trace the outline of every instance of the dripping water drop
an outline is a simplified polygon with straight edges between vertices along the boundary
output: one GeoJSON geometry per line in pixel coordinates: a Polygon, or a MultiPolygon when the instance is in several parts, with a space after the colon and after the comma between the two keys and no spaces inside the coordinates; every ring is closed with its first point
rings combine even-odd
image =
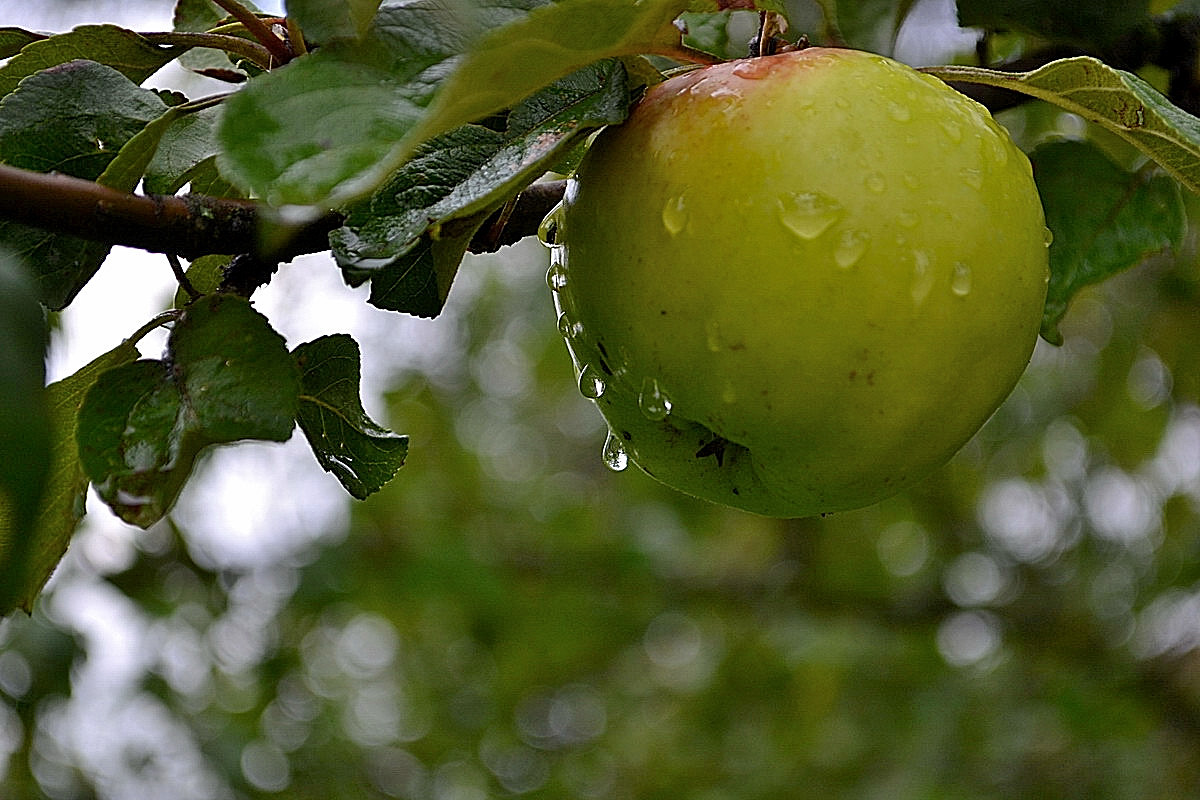
{"type": "Polygon", "coordinates": [[[672,404],[670,400],[660,387],[656,379],[647,377],[643,381],[638,400],[640,410],[645,417],[654,421],[660,421],[666,418],[671,412],[672,404]]]}
{"type": "Polygon", "coordinates": [[[606,389],[606,383],[602,374],[596,368],[589,364],[584,364],[579,374],[579,391],[583,397],[594,400],[600,398],[606,389]]]}
{"type": "Polygon", "coordinates": [[[619,472],[625,470],[628,466],[629,460],[627,448],[619,436],[614,432],[610,430],[606,438],[602,451],[602,458],[604,462],[611,470],[619,472]]]}
{"type": "Polygon", "coordinates": [[[971,289],[972,275],[970,267],[962,262],[957,262],[954,266],[951,282],[951,288],[953,293],[960,297],[964,297],[968,295],[971,289]]]}
{"type": "Polygon", "coordinates": [[[813,240],[820,236],[842,216],[843,210],[838,202],[823,194],[812,192],[790,193],[783,195],[777,199],[780,221],[795,235],[806,240],[813,240]]]}

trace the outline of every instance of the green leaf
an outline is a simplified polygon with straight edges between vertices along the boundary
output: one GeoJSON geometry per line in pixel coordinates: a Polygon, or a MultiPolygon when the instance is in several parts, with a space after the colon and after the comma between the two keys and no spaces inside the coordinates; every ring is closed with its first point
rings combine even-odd
{"type": "Polygon", "coordinates": [[[1124,37],[1150,25],[1149,0],[1093,0],[1084,4],[1072,0],[957,0],[959,23],[964,26],[990,29],[1013,29],[1055,42],[1071,44],[1092,52],[1104,51],[1124,37]]]}
{"type": "Polygon", "coordinates": [[[490,214],[492,209],[486,209],[472,218],[459,218],[436,233],[423,234],[416,245],[383,269],[372,274],[369,303],[381,309],[404,312],[423,317],[435,317],[443,308],[451,283],[475,233],[490,214]]]}
{"type": "Polygon", "coordinates": [[[1194,192],[1200,192],[1200,120],[1172,104],[1156,90],[1136,75],[1110,67],[1092,57],[1075,57],[1052,62],[1036,70],[1023,73],[1009,73],[972,67],[948,66],[925,68],[921,70],[949,82],[979,83],[1017,91],[1049,102],[1099,125],[1133,145],[1194,192]]]}
{"type": "Polygon", "coordinates": [[[1064,141],[1043,145],[1032,154],[1036,177],[1045,210],[1047,224],[1054,236],[1049,252],[1051,273],[1041,335],[1052,343],[1062,343],[1058,327],[1072,297],[1082,288],[1141,263],[1147,256],[1181,244],[1188,226],[1179,185],[1167,176],[1140,171],[1130,174],[1093,146],[1082,142],[1064,141]]]}
{"type": "Polygon", "coordinates": [[[503,132],[480,125],[466,125],[423,144],[416,153],[373,197],[351,209],[346,225],[330,236],[333,251],[350,284],[374,275],[371,303],[424,316],[437,314],[462,254],[435,243],[460,242],[463,251],[486,213],[499,206],[562,159],[585,134],[601,126],[623,121],[630,102],[625,70],[620,61],[608,60],[588,67],[544,89],[516,107],[506,118],[503,132]],[[474,227],[450,224],[455,220],[476,220],[474,227]]]}
{"type": "MultiPolygon", "coordinates": [[[[186,275],[193,288],[202,295],[208,295],[217,292],[224,278],[226,268],[229,264],[232,257],[228,255],[213,254],[199,257],[190,263],[186,271],[186,275]]],[[[173,303],[175,308],[182,308],[192,302],[192,299],[181,286],[176,292],[173,303]]]]}
{"type": "Polygon", "coordinates": [[[886,54],[891,53],[898,30],[898,24],[903,18],[908,0],[856,0],[852,2],[839,2],[835,0],[816,0],[822,9],[825,23],[824,40],[828,42],[844,42],[854,48],[886,54]]]}
{"type": "Polygon", "coordinates": [[[59,34],[30,43],[0,68],[0,96],[13,92],[22,79],[52,67],[82,59],[102,63],[119,72],[135,84],[140,84],[163,66],[183,53],[186,48],[156,46],[136,33],[115,25],[81,25],[70,32],[59,34]]]}
{"type": "MultiPolygon", "coordinates": [[[[54,171],[95,181],[130,140],[168,109],[156,93],[140,88],[119,72],[96,62],[77,61],[50,68],[24,80],[18,89],[0,101],[0,162],[41,172],[54,171]]],[[[98,269],[111,246],[13,223],[0,222],[0,241],[22,257],[32,270],[42,303],[53,309],[65,308],[98,269]]]]}
{"type": "MultiPolygon", "coordinates": [[[[174,9],[173,30],[179,32],[201,33],[207,32],[221,24],[227,17],[225,12],[209,0],[178,0],[174,9]]],[[[240,72],[225,51],[199,47],[188,51],[180,57],[180,63],[185,67],[194,71],[217,70],[240,72]]]]}
{"type": "Polygon", "coordinates": [[[210,445],[247,439],[286,440],[292,434],[299,405],[300,378],[298,369],[282,338],[244,298],[228,295],[204,297],[186,308],[169,336],[167,361],[142,360],[105,374],[88,395],[80,415],[78,440],[81,460],[100,497],[125,521],[145,528],[161,519],[172,507],[192,471],[198,453],[210,445]]]}
{"type": "Polygon", "coordinates": [[[390,481],[404,463],[408,450],[408,438],[379,426],[366,415],[360,402],[360,352],[357,343],[348,335],[338,334],[320,338],[297,347],[293,354],[301,371],[302,389],[298,421],[318,461],[325,470],[333,473],[352,496],[362,500],[390,481]]]}
{"type": "Polygon", "coordinates": [[[215,106],[198,111],[179,115],[162,134],[157,150],[146,169],[145,188],[147,192],[162,194],[173,194],[190,180],[192,172],[202,163],[213,158],[220,151],[215,138],[219,107],[215,106]]]}
{"type": "Polygon", "coordinates": [[[32,284],[19,260],[5,252],[0,252],[0,505],[8,510],[8,518],[13,530],[27,533],[35,519],[49,464],[51,435],[46,407],[44,361],[48,339],[46,321],[32,284]]]}
{"type": "Polygon", "coordinates": [[[567,0],[538,7],[536,0],[494,0],[472,3],[451,3],[417,0],[403,5],[383,5],[365,39],[354,43],[337,42],[258,80],[228,100],[218,137],[225,150],[221,171],[272,205],[297,204],[339,206],[370,194],[412,155],[421,142],[515,105],[535,91],[587,65],[611,56],[661,51],[678,45],[679,33],[670,22],[692,4],[684,0],[646,0],[635,5],[624,0],[567,0]]]}
{"type": "Polygon", "coordinates": [[[686,46],[726,59],[742,58],[747,56],[749,43],[754,33],[742,36],[736,34],[747,31],[757,31],[759,24],[758,14],[752,11],[725,11],[717,13],[700,13],[688,12],[681,15],[679,19],[684,31],[683,42],[686,46]]]}
{"type": "Polygon", "coordinates": [[[127,142],[110,162],[101,175],[96,179],[99,184],[126,192],[132,192],[141,181],[148,167],[158,150],[164,135],[174,122],[182,115],[179,106],[169,108],[157,118],[153,120],[127,142]]]}
{"type": "Polygon", "coordinates": [[[307,41],[325,44],[335,39],[357,39],[365,34],[380,4],[380,0],[289,0],[286,4],[288,15],[298,22],[307,41]]]}
{"type": "Polygon", "coordinates": [[[138,352],[134,343],[127,341],[94,360],[73,374],[46,387],[45,400],[51,431],[51,458],[45,491],[42,495],[36,520],[31,529],[23,530],[14,524],[14,518],[0,506],[0,614],[7,614],[16,606],[31,612],[34,600],[67,549],[71,536],[85,512],[85,498],[88,480],[81,463],[76,442],[78,415],[88,392],[103,373],[137,358],[138,352]]]}
{"type": "Polygon", "coordinates": [[[167,107],[155,92],[138,87],[116,70],[92,61],[74,61],[47,69],[23,81],[19,89],[0,100],[0,162],[40,172],[55,171],[94,181],[123,146],[150,122],[163,114],[167,107]]]}
{"type": "Polygon", "coordinates": [[[0,27],[0,59],[6,59],[18,54],[26,45],[49,38],[45,35],[15,27],[0,27]]]}
{"type": "Polygon", "coordinates": [[[168,340],[168,357],[172,365],[172,376],[183,396],[189,423],[213,441],[233,441],[247,438],[285,441],[292,435],[300,385],[298,372],[284,341],[264,317],[243,298],[231,295],[215,295],[198,300],[187,308],[168,340]]]}
{"type": "Polygon", "coordinates": [[[145,528],[159,520],[172,506],[191,472],[197,454],[206,442],[191,433],[183,419],[181,394],[169,378],[167,366],[159,360],[139,360],[104,373],[89,392],[79,416],[79,447],[80,459],[98,494],[123,521],[145,528]]]}
{"type": "Polygon", "coordinates": [[[422,116],[452,60],[490,27],[502,24],[520,13],[527,0],[491,0],[479,3],[446,3],[439,0],[419,0],[381,8],[367,36],[360,42],[336,41],[280,70],[261,77],[227,100],[218,138],[225,151],[220,169],[271,204],[336,204],[373,190],[374,185],[362,185],[366,175],[386,177],[373,167],[405,138],[422,116]]]}

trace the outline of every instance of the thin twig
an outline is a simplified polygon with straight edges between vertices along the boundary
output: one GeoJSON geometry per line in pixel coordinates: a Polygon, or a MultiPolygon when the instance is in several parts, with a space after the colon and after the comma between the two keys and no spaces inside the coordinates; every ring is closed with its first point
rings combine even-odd
{"type": "Polygon", "coordinates": [[[200,297],[201,293],[197,291],[186,274],[178,257],[175,253],[170,252],[165,254],[174,275],[178,283],[185,293],[189,296],[190,300],[194,300],[200,297]]]}
{"type": "Polygon", "coordinates": [[[667,57],[679,61],[709,66],[720,63],[724,60],[712,54],[686,46],[681,43],[669,44],[664,43],[657,46],[653,49],[652,54],[667,57]]]}
{"type": "Polygon", "coordinates": [[[240,22],[252,36],[270,52],[275,62],[273,66],[285,64],[293,58],[294,54],[287,44],[274,33],[269,24],[235,0],[212,0],[219,6],[240,22]]]}
{"type": "Polygon", "coordinates": [[[264,69],[269,69],[273,62],[273,54],[264,46],[254,41],[240,37],[211,33],[172,32],[142,34],[143,38],[154,44],[209,48],[219,50],[246,58],[264,69]]]}

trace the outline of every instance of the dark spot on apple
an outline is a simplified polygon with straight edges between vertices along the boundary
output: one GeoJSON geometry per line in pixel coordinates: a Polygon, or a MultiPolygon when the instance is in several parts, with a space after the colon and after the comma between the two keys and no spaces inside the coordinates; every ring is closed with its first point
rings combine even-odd
{"type": "Polygon", "coordinates": [[[596,341],[597,348],[601,355],[599,361],[599,365],[602,371],[609,376],[613,376],[613,371],[607,362],[608,357],[608,353],[602,341],[596,341]]]}
{"type": "Polygon", "coordinates": [[[622,438],[626,441],[632,441],[632,434],[628,431],[622,431],[621,434],[622,438]]]}
{"type": "Polygon", "coordinates": [[[740,491],[737,487],[733,487],[732,492],[735,495],[740,495],[740,491]]]}
{"type": "Polygon", "coordinates": [[[716,437],[701,446],[695,454],[695,458],[705,458],[709,456],[715,457],[719,468],[723,465],[723,461],[725,449],[727,442],[724,438],[716,437]]]}

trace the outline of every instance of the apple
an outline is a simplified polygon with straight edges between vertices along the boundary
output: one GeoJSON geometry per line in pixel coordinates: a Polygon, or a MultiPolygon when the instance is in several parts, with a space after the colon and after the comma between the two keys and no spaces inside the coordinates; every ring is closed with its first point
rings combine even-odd
{"type": "Polygon", "coordinates": [[[676,490],[764,515],[799,517],[866,506],[922,479],[958,451],[1009,394],[1028,363],[1039,329],[1048,278],[1047,231],[1029,161],[983,107],[930,76],[876,54],[840,49],[811,48],[777,55],[729,62],[678,75],[649,89],[625,123],[601,132],[569,182],[563,202],[543,225],[553,253],[548,278],[584,394],[594,399],[610,428],[604,458],[617,469],[630,462],[676,490]]]}

